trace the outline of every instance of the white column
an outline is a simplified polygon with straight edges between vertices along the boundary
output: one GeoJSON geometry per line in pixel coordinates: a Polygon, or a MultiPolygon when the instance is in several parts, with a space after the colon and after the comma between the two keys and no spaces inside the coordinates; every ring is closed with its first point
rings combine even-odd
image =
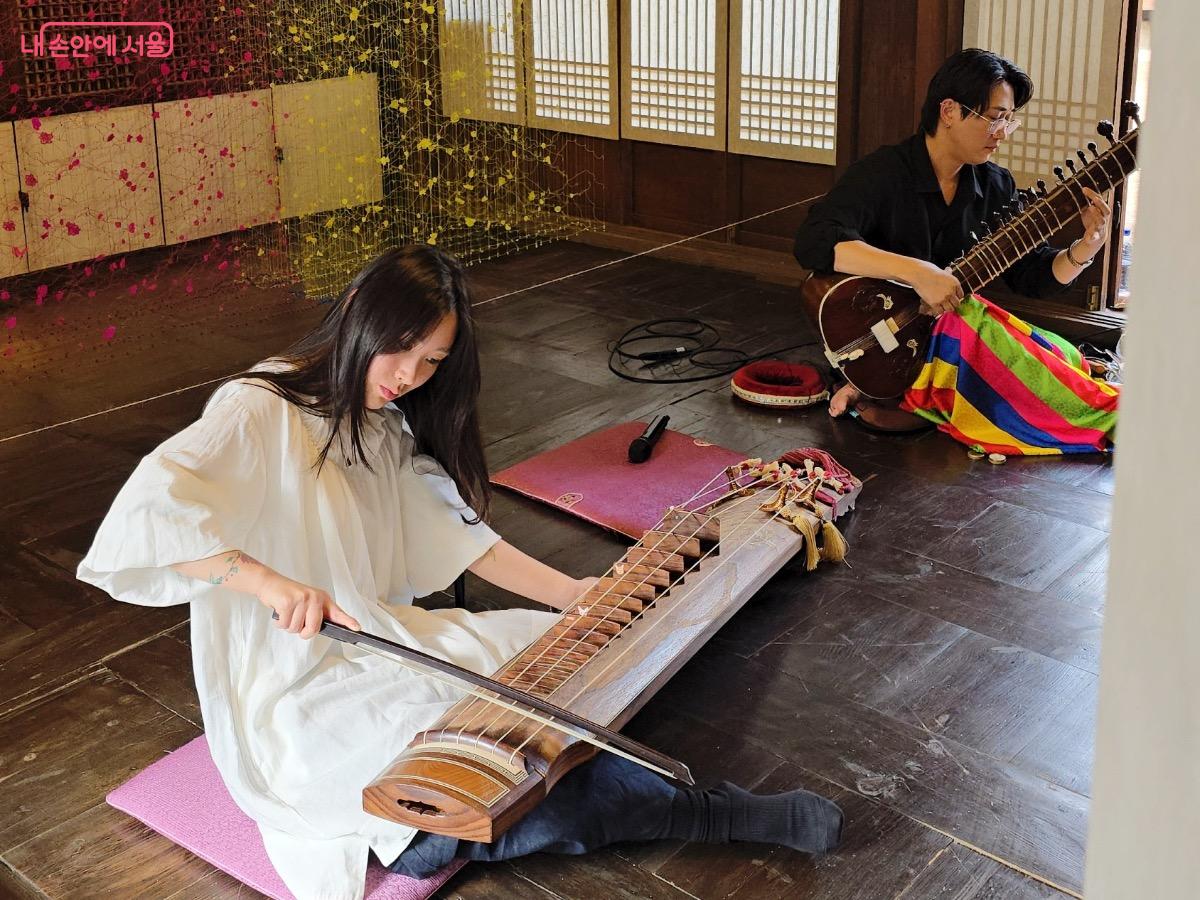
{"type": "Polygon", "coordinates": [[[1200,293],[1196,261],[1200,230],[1200,78],[1196,60],[1200,37],[1200,4],[1192,0],[1167,0],[1154,11],[1146,125],[1140,139],[1141,187],[1126,353],[1127,373],[1117,436],[1116,487],[1107,609],[1103,636],[1094,795],[1089,832],[1085,892],[1087,900],[1194,900],[1200,896],[1200,366],[1200,293]]]}

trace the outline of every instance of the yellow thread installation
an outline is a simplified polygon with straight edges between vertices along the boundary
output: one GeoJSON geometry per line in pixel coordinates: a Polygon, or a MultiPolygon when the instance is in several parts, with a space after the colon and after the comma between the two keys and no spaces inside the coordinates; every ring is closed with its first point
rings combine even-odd
{"type": "Polygon", "coordinates": [[[523,1],[457,0],[379,4],[330,3],[325,0],[298,0],[277,7],[271,25],[276,84],[273,88],[275,137],[280,146],[279,183],[283,233],[263,237],[284,242],[253,255],[269,271],[283,262],[301,277],[308,296],[333,295],[364,262],[388,246],[409,241],[435,244],[471,262],[521,250],[595,226],[596,172],[602,163],[601,140],[524,127],[525,93],[518,73],[524,56],[523,1]]]}

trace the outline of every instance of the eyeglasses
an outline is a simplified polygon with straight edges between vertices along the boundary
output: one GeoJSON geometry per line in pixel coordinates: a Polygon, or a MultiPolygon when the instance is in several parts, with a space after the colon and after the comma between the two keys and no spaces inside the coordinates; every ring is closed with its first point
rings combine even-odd
{"type": "Polygon", "coordinates": [[[998,117],[994,119],[986,117],[967,106],[960,104],[963,110],[987,122],[987,133],[992,136],[999,136],[1002,132],[1005,138],[1009,136],[1021,125],[1021,119],[998,117]]]}

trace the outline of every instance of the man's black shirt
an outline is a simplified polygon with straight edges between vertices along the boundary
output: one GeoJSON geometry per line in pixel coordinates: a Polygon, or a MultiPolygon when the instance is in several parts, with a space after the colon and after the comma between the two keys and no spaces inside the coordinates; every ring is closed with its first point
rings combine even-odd
{"type": "MultiPolygon", "coordinates": [[[[962,166],[953,202],[947,206],[932,166],[922,131],[900,144],[883,147],[853,164],[831,191],[814,205],[796,235],[794,253],[801,266],[821,272],[833,272],[834,246],[843,241],[861,240],[875,248],[948,266],[973,244],[970,232],[983,236],[982,222],[1015,197],[1015,182],[1009,171],[991,162],[962,166]]],[[[1047,297],[1065,288],[1053,275],[1052,264],[1058,252],[1044,243],[1012,266],[1003,277],[1012,290],[1031,297],[1047,297]]]]}

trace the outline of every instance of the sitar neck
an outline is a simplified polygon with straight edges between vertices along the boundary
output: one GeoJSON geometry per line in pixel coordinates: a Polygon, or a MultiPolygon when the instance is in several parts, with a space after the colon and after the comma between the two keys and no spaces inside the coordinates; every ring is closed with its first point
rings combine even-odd
{"type": "MultiPolygon", "coordinates": [[[[984,286],[1043,243],[1052,235],[1079,216],[1089,202],[1083,191],[1085,186],[1101,194],[1115,187],[1136,168],[1136,149],[1138,129],[1133,128],[1102,153],[1097,154],[1094,144],[1090,145],[1094,158],[1078,169],[1068,161],[1072,174],[1064,179],[1049,193],[1040,181],[1041,193],[1023,192],[1001,214],[1006,217],[1002,226],[984,237],[949,267],[968,295],[984,286]]],[[[1078,157],[1085,161],[1085,155],[1079,150],[1078,157]]],[[[1064,174],[1060,166],[1055,173],[1064,174]]]]}

